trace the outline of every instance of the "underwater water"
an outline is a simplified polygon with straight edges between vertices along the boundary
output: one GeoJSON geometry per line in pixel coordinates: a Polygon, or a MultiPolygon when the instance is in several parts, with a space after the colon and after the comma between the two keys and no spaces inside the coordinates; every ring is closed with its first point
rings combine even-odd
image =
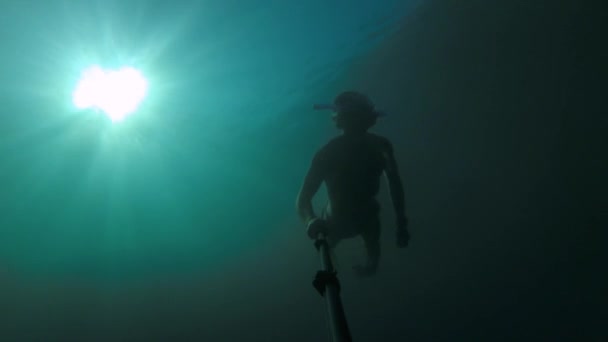
{"type": "MultiPolygon", "coordinates": [[[[405,251],[395,248],[389,192],[382,188],[383,255],[378,276],[358,280],[349,269],[363,258],[363,243],[349,240],[335,251],[345,309],[355,341],[602,341],[608,338],[608,277],[605,270],[608,236],[606,101],[603,92],[607,71],[601,33],[606,21],[592,2],[558,1],[365,1],[14,1],[0,3],[0,104],[0,341],[329,341],[323,302],[310,283],[319,265],[317,254],[295,214],[295,198],[314,152],[337,132],[326,114],[312,111],[312,104],[329,101],[344,88],[366,91],[387,114],[372,130],[393,140],[405,185],[413,241],[405,251]],[[135,66],[149,81],[148,93],[138,110],[120,122],[113,122],[100,111],[75,109],[70,99],[81,70],[96,64],[106,67],[135,66]]],[[[325,202],[323,192],[316,199],[317,208],[325,202]]]]}

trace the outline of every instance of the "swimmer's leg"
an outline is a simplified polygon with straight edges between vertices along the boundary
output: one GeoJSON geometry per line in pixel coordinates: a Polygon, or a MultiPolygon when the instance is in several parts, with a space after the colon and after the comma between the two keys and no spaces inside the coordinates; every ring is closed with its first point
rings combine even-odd
{"type": "Polygon", "coordinates": [[[375,218],[370,221],[361,234],[364,242],[367,254],[367,263],[364,265],[355,266],[354,268],[356,273],[360,276],[370,276],[375,274],[378,267],[380,256],[380,222],[378,218],[375,218]]]}

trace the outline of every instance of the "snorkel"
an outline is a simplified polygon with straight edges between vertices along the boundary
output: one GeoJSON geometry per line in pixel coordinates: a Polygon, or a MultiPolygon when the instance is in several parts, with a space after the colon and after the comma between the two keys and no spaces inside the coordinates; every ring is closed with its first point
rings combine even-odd
{"type": "Polygon", "coordinates": [[[381,118],[386,116],[385,112],[377,110],[369,97],[361,92],[353,91],[344,91],[336,96],[332,104],[326,103],[318,103],[313,105],[313,109],[317,111],[333,111],[332,118],[335,123],[337,128],[344,130],[344,132],[364,132],[376,124],[377,119],[381,118]]]}
{"type": "Polygon", "coordinates": [[[387,116],[385,112],[376,109],[369,97],[362,93],[354,91],[346,91],[339,94],[335,99],[332,104],[326,103],[318,103],[313,105],[314,111],[332,111],[332,120],[336,123],[336,127],[347,132],[364,132],[376,124],[377,119],[387,116]]]}
{"type": "Polygon", "coordinates": [[[355,91],[344,91],[336,96],[332,104],[326,103],[318,103],[313,105],[313,109],[317,111],[331,111],[335,113],[335,115],[352,115],[372,117],[374,120],[378,118],[386,116],[385,112],[377,110],[369,97],[361,92],[355,91]]]}
{"type": "Polygon", "coordinates": [[[331,104],[314,104],[313,107],[314,110],[319,111],[327,110],[332,111],[337,111],[337,109],[335,105],[331,104]]]}
{"type": "MultiPolygon", "coordinates": [[[[339,112],[340,110],[339,106],[337,106],[333,104],[322,103],[318,103],[313,105],[313,110],[318,111],[324,111],[339,112]]],[[[388,116],[386,112],[381,110],[377,110],[375,109],[374,108],[373,113],[376,117],[381,118],[388,116]]]]}

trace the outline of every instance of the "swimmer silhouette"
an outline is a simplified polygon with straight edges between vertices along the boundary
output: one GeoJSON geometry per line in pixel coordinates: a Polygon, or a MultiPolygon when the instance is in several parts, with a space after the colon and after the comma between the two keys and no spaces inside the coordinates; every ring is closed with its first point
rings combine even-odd
{"type": "Polygon", "coordinates": [[[312,239],[316,239],[320,233],[325,234],[332,249],[343,239],[361,236],[365,244],[367,255],[367,264],[355,266],[355,272],[361,276],[370,276],[376,273],[380,256],[380,223],[379,216],[380,206],[376,199],[383,173],[386,177],[396,216],[396,235],[398,247],[406,247],[409,241],[408,222],[405,212],[405,204],[404,193],[397,163],[394,157],[392,143],[386,138],[367,132],[382,114],[375,110],[374,106],[367,96],[358,92],[348,91],[342,93],[335,98],[333,105],[314,105],[316,110],[329,109],[334,111],[333,118],[337,128],[342,130],[343,134],[331,140],[315,154],[297,198],[296,205],[298,214],[306,226],[308,235],[312,239]],[[324,181],[327,189],[329,200],[320,217],[315,215],[312,204],[312,199],[324,181]]]}

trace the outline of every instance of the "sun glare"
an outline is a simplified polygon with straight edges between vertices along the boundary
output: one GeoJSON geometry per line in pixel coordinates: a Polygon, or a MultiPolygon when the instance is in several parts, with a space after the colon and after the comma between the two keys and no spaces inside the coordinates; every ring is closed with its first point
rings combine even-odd
{"type": "Polygon", "coordinates": [[[73,104],[80,109],[85,109],[94,108],[102,111],[114,122],[120,121],[130,114],[136,111],[139,105],[146,95],[148,87],[148,83],[140,71],[131,67],[124,67],[117,70],[105,70],[98,66],[93,66],[84,71],[73,93],[73,104]]]}

